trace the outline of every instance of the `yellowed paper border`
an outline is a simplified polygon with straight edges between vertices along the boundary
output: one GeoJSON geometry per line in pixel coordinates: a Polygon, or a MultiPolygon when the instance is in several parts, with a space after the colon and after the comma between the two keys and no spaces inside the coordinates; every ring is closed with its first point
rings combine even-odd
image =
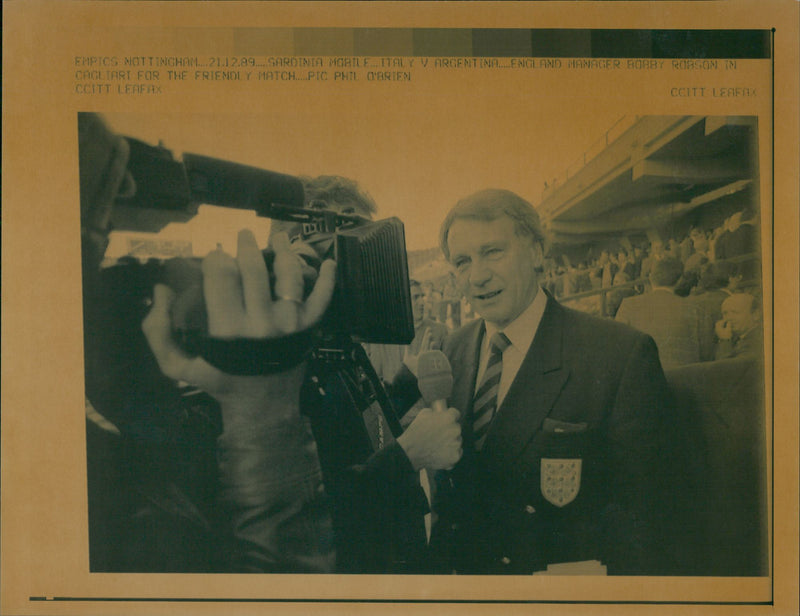
{"type": "MultiPolygon", "coordinates": [[[[36,2],[12,1],[4,4],[3,74],[3,189],[2,608],[4,614],[275,613],[408,611],[482,613],[700,613],[785,614],[797,613],[797,485],[798,93],[798,6],[795,2],[443,3],[36,2]],[[126,56],[173,53],[233,56],[231,28],[648,28],[774,29],[774,75],[767,75],[752,61],[742,61],[736,76],[723,79],[723,85],[774,89],[774,115],[763,99],[717,101],[668,95],[670,87],[702,87],[708,76],[628,72],[612,81],[600,72],[537,74],[537,87],[520,100],[502,99],[510,126],[532,113],[555,113],[560,105],[582,105],[600,133],[614,114],[759,115],[763,216],[774,189],[774,333],[773,577],[761,579],[689,578],[473,578],[88,574],[87,544],[76,128],[76,111],[160,117],[177,126],[195,127],[205,119],[225,116],[239,130],[258,115],[279,119],[293,113],[320,114],[319,99],[325,96],[326,114],[348,118],[354,103],[364,110],[363,147],[368,147],[371,127],[403,115],[399,104],[385,97],[409,95],[402,84],[286,84],[255,89],[247,83],[168,83],[160,95],[75,92],[75,56],[126,56]],[[30,601],[30,597],[176,598],[188,601],[30,601]],[[237,598],[237,603],[201,602],[203,598],[237,598]],[[774,185],[765,175],[774,164],[774,185]]],[[[480,76],[443,70],[415,74],[413,86],[426,95],[437,119],[452,109],[452,133],[487,130],[496,120],[482,122],[495,109],[468,110],[471,87],[493,81],[498,92],[508,92],[507,78],[488,71],[480,76]]],[[[428,212],[412,206],[406,211],[412,225],[423,226],[428,212]]],[[[511,166],[519,164],[517,152],[490,151],[511,166]]],[[[239,53],[248,53],[247,37],[238,39],[239,53]]],[[[531,142],[530,148],[546,150],[553,145],[531,142]]]]}

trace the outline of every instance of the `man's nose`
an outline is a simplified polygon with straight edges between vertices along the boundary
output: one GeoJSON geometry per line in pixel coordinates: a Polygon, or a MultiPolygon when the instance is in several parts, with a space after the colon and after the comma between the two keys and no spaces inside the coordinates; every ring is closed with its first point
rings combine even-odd
{"type": "Polygon", "coordinates": [[[470,283],[474,286],[481,286],[487,283],[492,278],[492,271],[482,259],[477,259],[473,264],[470,273],[470,283]]]}

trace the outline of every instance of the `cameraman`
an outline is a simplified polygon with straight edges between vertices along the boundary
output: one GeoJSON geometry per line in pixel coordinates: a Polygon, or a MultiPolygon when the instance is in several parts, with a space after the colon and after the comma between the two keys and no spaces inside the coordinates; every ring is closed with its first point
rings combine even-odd
{"type": "MultiPolygon", "coordinates": [[[[199,387],[220,402],[223,431],[217,440],[218,451],[221,511],[236,538],[234,570],[247,571],[326,571],[332,568],[328,517],[315,446],[299,410],[299,393],[306,366],[295,365],[274,376],[232,376],[218,370],[199,357],[189,357],[176,345],[171,334],[170,309],[176,294],[163,284],[155,287],[152,308],[141,327],[165,376],[199,387]]],[[[272,301],[265,262],[250,231],[240,232],[236,259],[217,249],[203,260],[203,283],[210,335],[219,338],[263,338],[283,336],[306,328],[321,317],[333,291],[335,264],[324,262],[315,289],[305,302],[296,300],[303,286],[299,262],[289,248],[288,239],[282,233],[274,239],[277,300],[272,301]]]]}
{"type": "MultiPolygon", "coordinates": [[[[455,409],[436,415],[429,409],[419,414],[395,442],[390,421],[409,407],[390,399],[363,347],[349,338],[326,335],[318,340],[318,347],[341,350],[341,359],[312,359],[301,397],[301,411],[309,417],[319,450],[327,491],[331,495],[337,554],[337,571],[357,573],[420,573],[429,567],[424,516],[430,509],[419,482],[419,469],[436,470],[449,467],[460,457],[460,437],[455,409]]],[[[307,205],[369,218],[376,208],[372,199],[353,181],[336,175],[305,179],[304,191],[307,205]]],[[[297,239],[299,230],[296,224],[273,220],[274,232],[283,230],[297,239]]],[[[309,254],[309,248],[303,241],[294,241],[291,246],[300,254],[309,254]]],[[[415,379],[409,374],[412,385],[418,399],[415,379]]]]}
{"type": "MultiPolygon", "coordinates": [[[[336,555],[336,571],[355,573],[408,573],[425,571],[427,561],[424,516],[429,510],[417,473],[422,467],[434,470],[452,467],[461,455],[460,433],[455,409],[440,414],[424,409],[402,435],[393,440],[383,409],[359,390],[358,381],[372,368],[358,344],[343,342],[345,360],[334,364],[319,362],[312,368],[303,363],[278,374],[262,377],[232,377],[212,368],[203,359],[187,357],[171,342],[169,316],[170,291],[158,286],[153,307],[143,326],[158,362],[169,377],[201,387],[221,403],[224,431],[218,442],[223,495],[239,546],[246,546],[246,561],[256,570],[265,554],[276,554],[296,543],[274,526],[275,496],[269,485],[296,470],[293,458],[314,450],[303,427],[301,412],[309,416],[323,464],[326,491],[330,496],[336,555]],[[353,421],[362,421],[375,445],[370,449],[357,442],[358,430],[353,421]],[[283,547],[274,545],[277,537],[285,540],[283,547]]],[[[324,261],[312,293],[303,301],[304,273],[309,276],[308,267],[299,255],[311,256],[313,249],[301,241],[289,242],[289,234],[295,236],[294,224],[275,220],[269,244],[274,251],[275,301],[271,299],[267,269],[250,232],[241,232],[236,259],[218,251],[205,258],[203,265],[205,302],[208,308],[210,335],[217,337],[280,337],[308,328],[322,316],[334,290],[334,262],[324,261]]],[[[306,199],[343,213],[370,214],[354,182],[342,178],[327,176],[306,181],[306,199]]],[[[308,496],[319,495],[324,488],[319,484],[306,486],[308,496]]]]}
{"type": "MultiPolygon", "coordinates": [[[[127,142],[111,133],[96,114],[80,114],[81,174],[81,220],[84,260],[84,317],[88,397],[105,403],[100,408],[125,411],[111,421],[86,407],[90,425],[105,426],[112,435],[151,435],[166,415],[186,418],[185,398],[175,396],[176,380],[202,389],[217,401],[222,420],[217,440],[218,477],[203,483],[200,496],[161,474],[162,466],[142,464],[137,479],[144,478],[143,500],[161,513],[138,527],[130,524],[92,541],[93,570],[219,570],[283,572],[328,572],[334,568],[333,540],[335,535],[338,571],[366,572],[417,571],[424,567],[425,542],[422,518],[428,507],[417,482],[417,469],[451,467],[460,455],[460,437],[454,411],[438,414],[423,412],[405,434],[352,464],[327,467],[327,491],[321,483],[318,449],[299,410],[326,420],[314,428],[329,456],[339,457],[336,444],[350,445],[339,421],[360,410],[322,396],[309,396],[307,391],[323,391],[307,379],[305,361],[268,376],[245,377],[225,374],[198,357],[188,357],[173,340],[170,308],[176,295],[168,286],[155,285],[152,308],[141,326],[154,357],[123,357],[118,348],[132,348],[135,332],[117,331],[108,319],[121,304],[106,306],[109,293],[98,268],[107,244],[113,201],[120,191],[131,193],[136,185],[126,170],[127,142]],[[95,567],[95,547],[111,548],[121,537],[134,558],[112,556],[95,567]],[[230,550],[217,529],[223,526],[234,541],[230,550]],[[132,409],[142,410],[135,421],[127,421],[132,409]],[[205,506],[208,494],[221,510],[205,506]],[[233,554],[224,562],[214,551],[233,554]],[[166,376],[151,374],[150,362],[166,376]],[[185,525],[200,531],[183,533],[185,525]],[[205,554],[192,553],[200,544],[205,554]]],[[[250,232],[240,233],[236,259],[217,249],[202,261],[203,287],[211,336],[221,338],[280,338],[309,328],[324,314],[334,286],[335,266],[331,261],[322,264],[312,294],[303,299],[304,277],[310,270],[298,256],[310,248],[298,242],[290,244],[286,230],[276,223],[271,241],[274,252],[274,300],[264,260],[250,232]]],[[[148,451],[170,459],[167,476],[178,468],[178,479],[194,476],[185,458],[198,457],[193,429],[181,436],[148,442],[148,451]]],[[[142,508],[133,508],[89,506],[113,519],[141,519],[142,508]]],[[[330,196],[326,207],[357,209],[347,198],[330,196]]],[[[89,438],[90,468],[102,467],[106,457],[95,455],[89,438]]],[[[112,499],[128,501],[127,490],[112,490],[112,499]]]]}
{"type": "MultiPolygon", "coordinates": [[[[228,376],[199,359],[186,357],[172,341],[168,310],[175,294],[163,284],[153,288],[153,306],[143,323],[135,298],[143,282],[100,267],[108,242],[115,198],[135,192],[135,182],[127,169],[129,150],[127,140],[112,133],[99,115],[79,113],[81,215],[84,297],[84,341],[87,399],[87,455],[89,482],[90,554],[92,571],[166,572],[217,571],[330,572],[334,566],[329,505],[322,491],[318,457],[304,422],[283,393],[298,385],[303,367],[297,366],[277,378],[228,376]],[[172,378],[200,386],[215,397],[216,403],[193,390],[185,396],[172,378]],[[242,484],[246,464],[258,469],[259,485],[242,484]],[[254,501],[266,508],[268,514],[258,518],[246,517],[254,501]],[[251,423],[248,411],[263,410],[268,399],[270,411],[251,423]],[[231,543],[228,528],[242,529],[231,543]],[[148,343],[154,347],[159,364],[149,353],[148,343]]],[[[289,301],[259,303],[255,296],[265,264],[251,234],[242,233],[239,265],[219,250],[204,259],[210,323],[215,335],[269,336],[304,327],[322,314],[333,288],[334,264],[323,265],[317,293],[301,308],[289,301]],[[231,283],[248,292],[239,298],[238,313],[229,300],[231,283]],[[260,261],[261,269],[252,274],[252,261],[260,261]],[[270,310],[268,328],[264,316],[257,310],[270,310]],[[238,282],[239,271],[244,272],[245,284],[238,282]]],[[[294,256],[279,250],[275,265],[281,273],[297,264],[294,256]]],[[[289,294],[296,290],[279,286],[291,278],[292,272],[280,275],[278,291],[289,294]]]]}

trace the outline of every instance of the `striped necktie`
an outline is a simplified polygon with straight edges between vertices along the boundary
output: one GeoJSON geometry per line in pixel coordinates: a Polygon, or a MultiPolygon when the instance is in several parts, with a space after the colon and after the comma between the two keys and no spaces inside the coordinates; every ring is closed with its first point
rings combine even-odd
{"type": "Polygon", "coordinates": [[[475,449],[479,451],[483,445],[491,422],[496,411],[497,397],[502,370],[502,355],[511,343],[504,333],[498,332],[492,336],[490,344],[490,356],[480,385],[476,391],[473,404],[473,420],[472,424],[473,430],[475,449]]]}

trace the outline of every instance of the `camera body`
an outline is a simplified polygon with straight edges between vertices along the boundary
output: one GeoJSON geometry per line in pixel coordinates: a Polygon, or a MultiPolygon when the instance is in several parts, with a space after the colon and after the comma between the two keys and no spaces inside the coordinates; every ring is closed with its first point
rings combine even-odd
{"type": "MultiPolygon", "coordinates": [[[[345,339],[358,342],[409,344],[414,334],[403,223],[397,218],[374,221],[359,216],[322,209],[324,204],[314,203],[312,208],[306,208],[303,182],[296,177],[206,156],[186,153],[178,160],[169,149],[126,137],[130,147],[128,167],[136,186],[134,194],[118,197],[114,205],[111,224],[118,230],[156,233],[169,223],[189,221],[201,204],[256,211],[259,216],[300,223],[301,239],[315,248],[320,259],[308,261],[315,268],[326,258],[333,258],[337,264],[336,286],[331,304],[315,332],[328,340],[345,339]]],[[[114,266],[118,289],[123,287],[128,271],[141,290],[141,278],[168,284],[178,295],[176,303],[182,313],[175,319],[178,339],[189,345],[189,350],[204,353],[205,317],[199,259],[191,258],[144,264],[129,260],[114,266]]],[[[274,255],[267,249],[264,254],[269,269],[274,255]]],[[[90,171],[82,168],[81,176],[90,171]]]]}

